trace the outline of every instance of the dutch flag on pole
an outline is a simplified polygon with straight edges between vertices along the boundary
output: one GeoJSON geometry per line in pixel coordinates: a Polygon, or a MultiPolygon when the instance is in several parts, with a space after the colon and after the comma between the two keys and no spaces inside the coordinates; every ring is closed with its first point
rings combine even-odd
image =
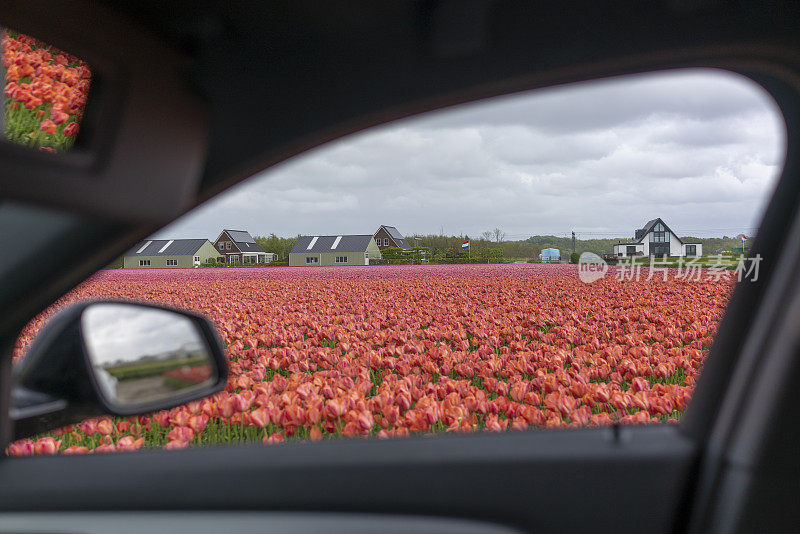
{"type": "Polygon", "coordinates": [[[469,249],[470,245],[470,242],[468,241],[463,241],[461,245],[462,249],[469,249]]]}

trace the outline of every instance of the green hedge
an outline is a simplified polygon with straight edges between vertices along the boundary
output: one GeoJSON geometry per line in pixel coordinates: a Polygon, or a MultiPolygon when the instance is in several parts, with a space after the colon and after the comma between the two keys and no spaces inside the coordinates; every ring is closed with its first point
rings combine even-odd
{"type": "Polygon", "coordinates": [[[156,375],[186,366],[190,366],[203,365],[209,362],[205,356],[197,356],[192,358],[176,360],[156,361],[111,367],[106,367],[104,370],[114,377],[121,381],[136,378],[146,377],[156,375]]]}

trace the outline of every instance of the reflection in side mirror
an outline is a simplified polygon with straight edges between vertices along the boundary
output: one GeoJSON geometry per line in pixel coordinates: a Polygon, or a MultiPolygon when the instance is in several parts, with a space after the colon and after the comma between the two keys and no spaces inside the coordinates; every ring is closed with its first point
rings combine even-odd
{"type": "Polygon", "coordinates": [[[86,308],[81,318],[81,330],[86,346],[86,352],[100,390],[110,404],[125,407],[147,404],[173,397],[179,392],[187,393],[205,388],[212,379],[212,357],[207,343],[197,325],[185,316],[164,309],[146,308],[120,303],[105,303],[86,308]]]}
{"type": "Polygon", "coordinates": [[[14,370],[11,417],[14,422],[15,439],[24,438],[97,415],[127,416],[165,409],[210,395],[224,389],[228,374],[224,349],[211,323],[203,317],[189,313],[150,305],[118,302],[83,302],[67,308],[52,318],[31,345],[27,355],[14,370]]]}
{"type": "Polygon", "coordinates": [[[0,29],[2,52],[3,71],[0,75],[3,90],[0,94],[0,136],[12,142],[50,152],[67,151],[73,147],[85,109],[92,77],[90,67],[82,60],[33,37],[10,29],[0,29]]]}

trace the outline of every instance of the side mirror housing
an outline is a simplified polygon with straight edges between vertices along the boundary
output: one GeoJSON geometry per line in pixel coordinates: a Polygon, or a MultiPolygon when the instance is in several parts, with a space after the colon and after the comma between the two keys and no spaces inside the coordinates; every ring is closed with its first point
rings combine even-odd
{"type": "Polygon", "coordinates": [[[27,354],[14,370],[11,417],[14,422],[15,439],[20,439],[99,415],[129,416],[165,409],[207,396],[223,389],[227,381],[228,369],[223,347],[211,322],[199,315],[146,304],[108,301],[94,301],[75,304],[60,312],[49,321],[30,346],[27,354]]]}

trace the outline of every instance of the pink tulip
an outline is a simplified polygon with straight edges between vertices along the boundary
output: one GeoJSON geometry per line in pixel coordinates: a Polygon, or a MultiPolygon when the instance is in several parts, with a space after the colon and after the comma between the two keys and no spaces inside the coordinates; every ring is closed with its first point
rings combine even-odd
{"type": "Polygon", "coordinates": [[[174,450],[183,449],[188,446],[188,442],[184,441],[177,440],[173,440],[168,442],[163,448],[165,450],[174,450]]]}
{"type": "Polygon", "coordinates": [[[73,446],[68,447],[62,451],[62,454],[68,455],[77,454],[86,454],[90,452],[89,448],[82,446],[77,446],[73,445],[73,446]]]}
{"type": "Polygon", "coordinates": [[[190,442],[194,437],[194,432],[191,428],[187,427],[175,427],[169,432],[167,436],[168,440],[173,441],[181,441],[190,442]]]}
{"type": "Polygon", "coordinates": [[[142,445],[144,441],[143,437],[136,439],[131,436],[126,436],[121,438],[117,441],[116,446],[117,450],[122,451],[131,451],[138,450],[142,445]]]}
{"type": "Polygon", "coordinates": [[[57,453],[60,447],[62,441],[60,440],[57,441],[53,438],[48,436],[41,438],[35,442],[34,447],[34,452],[38,455],[52,455],[57,453]]]}
{"type": "Polygon", "coordinates": [[[30,439],[24,439],[19,441],[13,442],[9,445],[8,449],[9,455],[14,456],[29,456],[34,454],[34,442],[30,439]]]}
{"type": "Polygon", "coordinates": [[[79,430],[86,436],[90,436],[97,432],[97,421],[94,419],[89,419],[82,422],[77,425],[79,430]]]}
{"type": "Polygon", "coordinates": [[[101,419],[97,424],[97,431],[101,434],[105,435],[109,435],[113,432],[115,428],[113,422],[109,419],[101,419]]]}

